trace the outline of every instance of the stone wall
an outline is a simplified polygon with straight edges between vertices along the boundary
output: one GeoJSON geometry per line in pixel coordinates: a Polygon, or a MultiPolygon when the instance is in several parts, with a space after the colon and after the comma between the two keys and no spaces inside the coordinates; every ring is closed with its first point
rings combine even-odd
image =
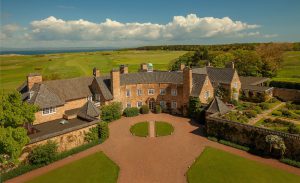
{"type": "Polygon", "coordinates": [[[274,88],[273,92],[273,96],[274,96],[284,101],[289,101],[300,102],[300,90],[293,89],[279,88],[274,88]]]}
{"type": "Polygon", "coordinates": [[[252,149],[254,149],[263,154],[273,155],[274,156],[279,155],[275,152],[269,153],[269,145],[265,142],[265,137],[270,134],[277,135],[283,138],[287,149],[286,150],[285,157],[299,161],[300,161],[300,136],[271,130],[250,125],[234,122],[218,118],[215,114],[206,117],[206,130],[208,136],[214,136],[218,138],[230,141],[238,144],[250,147],[252,149]]]}
{"type": "Polygon", "coordinates": [[[199,98],[200,102],[205,104],[208,103],[208,99],[211,98],[213,98],[214,94],[214,89],[208,77],[206,76],[205,82],[201,91],[200,90],[199,98]],[[208,90],[209,92],[209,98],[205,98],[205,94],[208,90]]]}

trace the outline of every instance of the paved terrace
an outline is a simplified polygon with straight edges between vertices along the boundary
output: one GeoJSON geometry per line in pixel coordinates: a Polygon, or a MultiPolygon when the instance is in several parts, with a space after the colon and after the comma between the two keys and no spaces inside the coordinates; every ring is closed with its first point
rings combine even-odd
{"type": "Polygon", "coordinates": [[[140,115],[136,117],[128,118],[123,118],[109,124],[110,130],[110,138],[102,144],[98,145],[80,153],[74,155],[41,168],[30,172],[9,181],[17,183],[24,182],[42,174],[99,151],[103,151],[107,155],[116,163],[120,166],[120,171],[118,181],[120,183],[182,183],[186,182],[185,174],[194,161],[201,153],[206,146],[210,146],[216,148],[256,161],[296,174],[300,175],[300,169],[286,165],[274,159],[266,159],[261,157],[255,156],[243,151],[210,141],[201,135],[202,131],[200,127],[192,122],[187,118],[176,117],[168,114],[148,114],[146,115],[140,115]],[[129,130],[130,126],[138,122],[145,121],[153,121],[158,120],[171,123],[174,127],[174,133],[169,136],[154,138],[144,138],[132,136],[129,130]]]}

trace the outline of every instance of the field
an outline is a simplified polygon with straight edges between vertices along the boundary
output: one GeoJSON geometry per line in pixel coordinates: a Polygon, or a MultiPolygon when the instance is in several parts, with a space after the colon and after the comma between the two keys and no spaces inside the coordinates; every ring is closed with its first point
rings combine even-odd
{"type": "Polygon", "coordinates": [[[39,182],[48,183],[63,183],[68,182],[77,183],[75,182],[82,183],[91,183],[95,182],[100,183],[113,183],[117,182],[119,167],[113,162],[104,154],[101,152],[96,153],[84,158],[71,163],[42,175],[28,182],[29,183],[41,183],[39,182]]]}
{"type": "Polygon", "coordinates": [[[282,67],[279,71],[277,75],[273,80],[280,81],[291,81],[300,83],[300,51],[290,51],[284,53],[284,61],[282,67]]]}
{"type": "Polygon", "coordinates": [[[234,183],[238,182],[249,183],[265,182],[280,183],[286,182],[290,183],[294,183],[299,182],[300,178],[299,176],[265,165],[260,163],[237,156],[223,151],[208,147],[203,152],[196,160],[187,173],[187,178],[189,183],[214,183],[219,182],[234,183]]]}
{"type": "Polygon", "coordinates": [[[109,73],[112,68],[119,67],[120,64],[129,64],[129,72],[136,72],[140,66],[140,63],[149,62],[154,63],[154,69],[161,69],[166,70],[169,62],[174,59],[186,53],[186,51],[103,51],[101,52],[90,52],[74,53],[52,54],[41,55],[13,56],[0,56],[0,90],[9,91],[18,87],[25,80],[28,73],[34,72],[41,73],[45,79],[54,75],[60,78],[69,78],[81,76],[91,76],[93,67],[99,68],[102,73],[109,73]]]}

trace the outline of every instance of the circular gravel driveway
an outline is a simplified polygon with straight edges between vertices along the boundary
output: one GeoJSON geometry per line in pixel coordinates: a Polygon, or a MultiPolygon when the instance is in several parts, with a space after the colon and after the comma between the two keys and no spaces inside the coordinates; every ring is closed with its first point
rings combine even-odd
{"type": "Polygon", "coordinates": [[[71,162],[98,151],[102,151],[120,166],[120,171],[118,181],[120,183],[182,183],[186,182],[185,174],[196,158],[203,150],[207,146],[214,147],[250,159],[257,161],[300,175],[300,169],[283,164],[276,160],[270,159],[266,159],[252,155],[246,152],[207,140],[205,137],[201,136],[201,128],[197,125],[193,123],[187,118],[178,117],[167,114],[147,114],[134,117],[120,119],[109,124],[110,132],[110,138],[102,144],[101,144],[82,152],[44,167],[25,174],[14,179],[8,182],[21,182],[25,181],[71,162]],[[142,138],[131,135],[129,130],[132,125],[142,121],[165,121],[171,123],[174,127],[174,134],[158,138],[142,138]]]}

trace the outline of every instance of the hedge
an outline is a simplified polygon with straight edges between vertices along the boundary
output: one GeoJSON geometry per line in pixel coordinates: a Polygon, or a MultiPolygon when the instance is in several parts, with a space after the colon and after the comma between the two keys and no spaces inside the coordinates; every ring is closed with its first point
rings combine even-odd
{"type": "Polygon", "coordinates": [[[239,149],[244,151],[248,151],[251,149],[248,147],[244,146],[233,143],[229,141],[224,140],[220,140],[219,143],[229,146],[239,149]]]}
{"type": "Polygon", "coordinates": [[[292,160],[287,158],[284,158],[280,159],[280,161],[286,164],[296,167],[300,168],[300,162],[298,161],[292,160]]]}
{"type": "Polygon", "coordinates": [[[142,105],[140,109],[140,113],[143,114],[148,114],[149,113],[149,109],[148,105],[142,105]]]}
{"type": "Polygon", "coordinates": [[[270,86],[280,88],[295,89],[300,90],[300,83],[295,82],[281,81],[271,81],[270,84],[270,86]]]}
{"type": "Polygon", "coordinates": [[[140,115],[139,114],[139,109],[136,107],[130,107],[126,108],[123,112],[123,114],[127,117],[132,117],[140,115]]]}
{"type": "Polygon", "coordinates": [[[207,138],[212,141],[217,142],[218,142],[218,139],[216,137],[208,136],[207,138]]]}
{"type": "Polygon", "coordinates": [[[161,113],[162,111],[162,109],[160,105],[156,105],[155,112],[157,114],[161,113]]]}
{"type": "Polygon", "coordinates": [[[46,144],[38,146],[31,151],[28,157],[29,163],[33,165],[46,165],[54,161],[55,161],[55,157],[57,156],[57,147],[58,149],[57,143],[56,143],[52,141],[48,141],[46,144]]]}
{"type": "Polygon", "coordinates": [[[108,122],[116,120],[121,118],[122,112],[122,104],[119,102],[112,102],[111,104],[103,106],[101,109],[101,119],[105,121],[109,121],[108,122]]]}

